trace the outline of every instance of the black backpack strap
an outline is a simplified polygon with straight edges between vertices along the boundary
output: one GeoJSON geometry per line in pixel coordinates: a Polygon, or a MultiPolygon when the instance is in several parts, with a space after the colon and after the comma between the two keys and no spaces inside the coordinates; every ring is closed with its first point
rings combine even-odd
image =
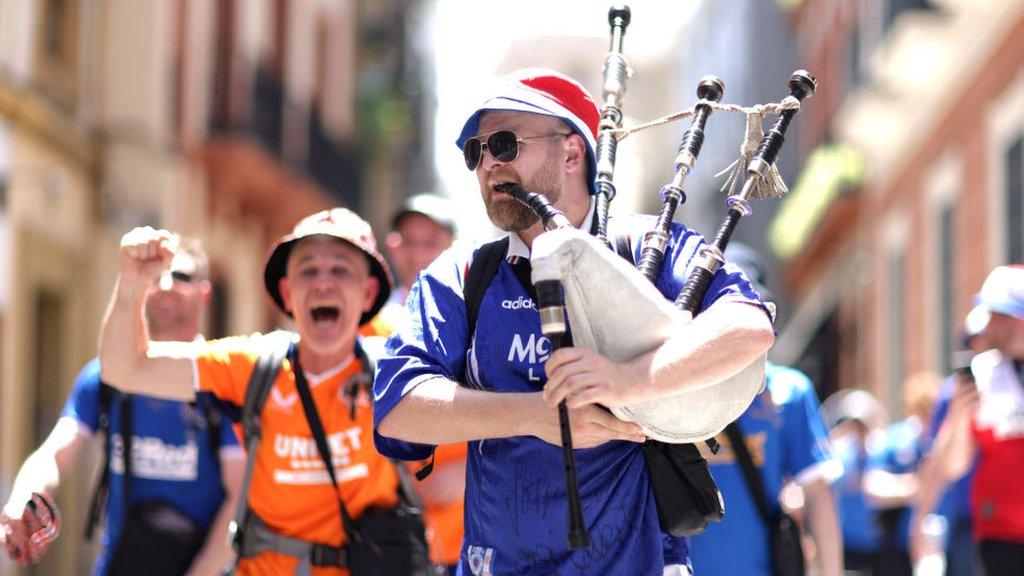
{"type": "Polygon", "coordinates": [[[110,411],[114,396],[119,393],[111,386],[101,381],[99,387],[99,413],[96,433],[104,435],[104,448],[100,476],[94,488],[90,501],[87,518],[84,530],[85,541],[91,541],[96,527],[102,514],[102,510],[105,505],[107,496],[110,472],[110,457],[112,446],[109,430],[110,411]]]}
{"type": "Polygon", "coordinates": [[[236,550],[241,552],[244,536],[243,530],[248,510],[248,493],[254,467],[256,451],[261,438],[260,415],[285,358],[294,342],[294,334],[284,331],[274,331],[262,337],[260,354],[247,385],[242,414],[243,439],[247,457],[246,466],[234,519],[229,526],[229,537],[236,550]]]}
{"type": "Polygon", "coordinates": [[[296,388],[310,429],[327,473],[335,490],[335,495],[338,505],[342,527],[350,542],[362,537],[355,528],[352,519],[342,499],[330,450],[326,440],[326,435],[298,357],[297,351],[293,351],[290,355],[295,375],[296,388]]]}
{"type": "Polygon", "coordinates": [[[477,251],[469,268],[463,287],[463,292],[467,313],[468,334],[472,337],[483,298],[497,272],[499,265],[508,252],[509,238],[507,237],[482,245],[477,251]]]}
{"type": "Polygon", "coordinates": [[[772,527],[772,517],[760,473],[754,463],[737,422],[735,421],[727,426],[725,430],[737,462],[740,466],[748,491],[753,499],[760,514],[767,527],[772,527]]]}
{"type": "Polygon", "coordinates": [[[242,414],[242,425],[244,441],[248,449],[250,442],[254,441],[258,443],[261,434],[260,417],[263,407],[277,377],[284,359],[289,352],[294,340],[294,335],[286,331],[275,331],[262,336],[265,341],[246,390],[242,414]]]}
{"type": "MultiPolygon", "coordinates": [[[[476,252],[470,265],[463,286],[463,293],[467,314],[468,333],[470,340],[474,332],[481,304],[487,289],[496,275],[501,262],[507,254],[509,245],[509,236],[481,245],[476,252]]],[[[415,473],[416,479],[421,481],[432,473],[434,466],[434,458],[432,453],[427,463],[415,473]]]]}
{"type": "Polygon", "coordinates": [[[123,492],[124,517],[128,518],[128,511],[131,506],[131,489],[133,477],[132,447],[133,427],[132,409],[133,395],[125,394],[121,396],[119,409],[120,417],[120,433],[122,444],[123,476],[122,474],[123,492]]]}
{"type": "Polygon", "coordinates": [[[223,424],[223,415],[213,404],[208,397],[197,396],[195,409],[201,414],[206,426],[207,438],[207,442],[219,477],[220,469],[220,462],[219,453],[221,446],[221,435],[223,424]]]}

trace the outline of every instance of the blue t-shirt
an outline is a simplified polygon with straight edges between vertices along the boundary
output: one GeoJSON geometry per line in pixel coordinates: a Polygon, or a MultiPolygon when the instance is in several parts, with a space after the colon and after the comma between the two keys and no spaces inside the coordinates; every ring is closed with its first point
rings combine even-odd
{"type": "MultiPolygon", "coordinates": [[[[766,390],[760,394],[737,421],[754,463],[758,467],[769,506],[775,514],[779,509],[778,497],[785,482],[792,479],[802,483],[819,478],[831,480],[839,474],[839,463],[832,460],[827,435],[819,414],[819,402],[812,384],[806,376],[795,369],[769,364],[766,373],[766,390]]],[[[695,573],[699,576],[768,575],[772,573],[768,532],[724,431],[718,438],[721,445],[719,453],[709,458],[712,473],[725,501],[725,515],[722,521],[710,525],[705,533],[691,538],[690,551],[695,573]]]]}
{"type": "MultiPolygon", "coordinates": [[[[196,522],[203,530],[207,530],[225,497],[219,470],[218,455],[212,453],[206,420],[201,409],[188,403],[135,395],[132,401],[132,475],[130,504],[147,499],[159,499],[169,503],[196,522]]],[[[110,463],[111,472],[105,511],[106,528],[102,537],[102,547],[93,574],[105,573],[107,556],[120,535],[125,512],[120,407],[120,396],[115,394],[109,410],[109,429],[112,451],[110,463]]],[[[93,431],[97,431],[100,409],[100,368],[98,359],[93,359],[80,371],[61,415],[73,418],[93,431]]],[[[220,447],[237,445],[237,439],[226,421],[220,431],[220,447]]],[[[203,395],[199,395],[199,402],[210,401],[203,395]]]]}
{"type": "MultiPolygon", "coordinates": [[[[459,567],[462,574],[572,575],[661,575],[665,564],[687,564],[688,554],[686,539],[663,537],[640,444],[616,441],[575,452],[584,518],[592,540],[588,549],[569,551],[567,545],[567,499],[561,448],[530,435],[469,442],[465,532],[459,567]]],[[[469,255],[449,251],[436,260],[414,283],[407,304],[411,320],[388,340],[375,383],[375,426],[420,382],[439,375],[485,390],[500,392],[538,392],[547,380],[543,366],[550,353],[550,342],[543,336],[535,306],[507,260],[502,262],[481,303],[475,335],[469,334],[462,288],[469,255]]],[[[655,286],[668,297],[674,298],[684,285],[691,259],[703,241],[699,235],[675,224],[668,254],[655,286]]],[[[701,307],[705,308],[718,300],[762,304],[739,270],[730,265],[716,274],[701,307]]],[[[389,457],[414,460],[430,456],[434,446],[405,443],[379,436],[374,430],[377,449],[389,457]]],[[[637,217],[618,221],[638,239],[650,228],[650,219],[637,217]]]]}

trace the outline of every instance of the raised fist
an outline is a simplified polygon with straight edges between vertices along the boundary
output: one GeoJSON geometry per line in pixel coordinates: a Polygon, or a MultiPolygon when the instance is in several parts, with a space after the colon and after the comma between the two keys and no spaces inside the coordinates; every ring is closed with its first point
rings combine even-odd
{"type": "Polygon", "coordinates": [[[168,269],[179,243],[179,237],[172,232],[147,226],[134,228],[121,238],[119,263],[122,281],[141,286],[148,286],[157,281],[163,272],[168,269]]]}

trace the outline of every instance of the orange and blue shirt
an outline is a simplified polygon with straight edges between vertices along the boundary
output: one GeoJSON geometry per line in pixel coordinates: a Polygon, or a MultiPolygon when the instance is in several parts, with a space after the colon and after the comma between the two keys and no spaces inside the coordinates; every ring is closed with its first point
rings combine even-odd
{"type": "MultiPolygon", "coordinates": [[[[273,531],[284,536],[332,546],[342,546],[346,542],[336,501],[338,497],[318,451],[297,391],[293,364],[286,358],[261,413],[262,440],[259,445],[248,497],[250,509],[273,531]]],[[[357,395],[355,417],[351,415],[347,384],[364,370],[361,362],[354,356],[324,374],[306,374],[313,399],[322,422],[339,486],[340,495],[350,515],[357,520],[369,506],[393,507],[397,502],[398,479],[392,463],[374,449],[372,437],[372,405],[365,391],[357,395]]],[[[197,390],[214,394],[235,420],[239,420],[249,380],[258,359],[261,348],[259,334],[251,337],[233,337],[209,342],[195,360],[197,390]]],[[[293,574],[299,560],[278,553],[267,552],[241,561],[237,575],[293,574]]],[[[336,576],[347,574],[347,570],[313,567],[313,576],[336,576]]]]}

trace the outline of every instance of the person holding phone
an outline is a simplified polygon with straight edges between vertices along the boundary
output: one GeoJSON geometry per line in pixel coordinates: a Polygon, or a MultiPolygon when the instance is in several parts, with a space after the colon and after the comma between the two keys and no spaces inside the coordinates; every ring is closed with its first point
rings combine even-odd
{"type": "MultiPolygon", "coordinates": [[[[970,506],[974,522],[974,535],[985,572],[988,576],[1024,573],[1024,406],[1024,263],[995,267],[986,279],[977,298],[990,315],[983,333],[993,349],[980,353],[972,359],[970,372],[958,377],[947,416],[937,435],[931,453],[942,456],[930,459],[936,473],[928,475],[923,493],[939,493],[951,482],[963,477],[977,460],[971,490],[970,506]]],[[[915,516],[921,518],[932,512],[933,502],[919,501],[915,516]]]]}

